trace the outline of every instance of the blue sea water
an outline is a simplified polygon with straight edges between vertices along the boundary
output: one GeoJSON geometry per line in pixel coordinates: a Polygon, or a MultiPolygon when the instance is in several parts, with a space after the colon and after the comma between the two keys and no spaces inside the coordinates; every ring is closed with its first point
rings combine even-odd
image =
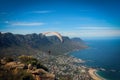
{"type": "Polygon", "coordinates": [[[98,71],[97,73],[104,78],[108,80],[120,80],[120,38],[110,38],[112,39],[108,38],[110,39],[99,39],[85,40],[86,44],[90,47],[89,48],[79,51],[71,52],[70,55],[71,55],[78,58],[82,59],[86,61],[84,64],[85,65],[91,67],[93,67],[99,69],[101,68],[106,70],[102,71],[98,71]]]}

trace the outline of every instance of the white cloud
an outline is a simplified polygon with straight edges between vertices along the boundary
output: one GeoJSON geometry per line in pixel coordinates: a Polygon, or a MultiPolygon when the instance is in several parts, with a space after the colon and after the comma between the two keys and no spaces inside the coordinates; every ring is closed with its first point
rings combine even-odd
{"type": "Polygon", "coordinates": [[[45,24],[41,22],[13,22],[15,23],[11,23],[11,25],[16,26],[41,26],[45,24]]]}
{"type": "Polygon", "coordinates": [[[4,21],[5,24],[13,26],[41,26],[45,24],[46,23],[40,22],[16,22],[8,21],[4,21]]]}

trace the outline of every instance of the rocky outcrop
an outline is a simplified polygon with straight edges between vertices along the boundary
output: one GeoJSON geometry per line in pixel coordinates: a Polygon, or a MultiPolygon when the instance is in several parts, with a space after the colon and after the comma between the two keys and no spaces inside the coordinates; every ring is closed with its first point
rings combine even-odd
{"type": "Polygon", "coordinates": [[[45,71],[46,70],[41,69],[29,70],[28,68],[27,72],[31,73],[35,79],[36,80],[55,80],[55,75],[45,71]]]}
{"type": "MultiPolygon", "coordinates": [[[[4,74],[3,72],[6,72],[6,71],[11,73],[7,73],[10,75],[11,74],[13,75],[10,77],[18,75],[23,78],[21,79],[23,80],[24,77],[26,79],[24,80],[28,79],[26,80],[32,80],[29,78],[31,74],[33,78],[33,80],[55,80],[55,74],[50,73],[41,68],[38,68],[34,66],[31,64],[25,64],[17,61],[13,61],[9,62],[4,61],[4,59],[2,59],[0,63],[0,68],[2,71],[2,72],[0,71],[0,75],[5,75],[4,74]],[[19,75],[23,75],[23,74],[27,76],[23,77],[19,75]],[[20,73],[23,72],[22,74],[20,73]]],[[[7,78],[2,78],[5,79],[7,78]]],[[[0,77],[1,80],[1,76],[0,77]]]]}
{"type": "Polygon", "coordinates": [[[5,64],[5,68],[10,70],[11,69],[16,69],[17,68],[24,69],[25,65],[25,64],[18,62],[9,62],[5,64]]]}
{"type": "Polygon", "coordinates": [[[43,69],[38,69],[35,67],[33,67],[30,63],[28,66],[27,72],[32,74],[35,79],[36,80],[54,80],[55,79],[55,75],[48,72],[43,69]]]}

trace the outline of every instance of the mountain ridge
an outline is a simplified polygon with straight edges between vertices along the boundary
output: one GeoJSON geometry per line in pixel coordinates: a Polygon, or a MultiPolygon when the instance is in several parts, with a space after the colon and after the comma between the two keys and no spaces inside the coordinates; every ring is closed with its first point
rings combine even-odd
{"type": "Polygon", "coordinates": [[[48,51],[51,51],[51,54],[56,55],[64,54],[65,53],[75,50],[77,50],[85,48],[87,46],[84,44],[84,40],[83,42],[80,38],[74,38],[70,39],[70,38],[66,36],[62,36],[63,40],[63,42],[59,42],[61,41],[55,36],[46,36],[41,34],[43,33],[37,34],[35,33],[23,35],[21,34],[5,33],[1,33],[0,31],[0,56],[9,55],[14,55],[29,54],[31,55],[32,54],[44,52],[48,53],[48,51]],[[77,41],[75,40],[77,39],[77,41]]]}

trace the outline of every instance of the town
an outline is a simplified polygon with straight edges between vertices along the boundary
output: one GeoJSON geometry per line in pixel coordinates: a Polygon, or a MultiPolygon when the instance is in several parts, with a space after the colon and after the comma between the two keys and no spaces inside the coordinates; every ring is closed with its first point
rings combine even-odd
{"type": "Polygon", "coordinates": [[[57,79],[60,80],[92,80],[92,79],[88,72],[89,70],[90,69],[82,65],[82,63],[86,62],[82,60],[74,57],[73,56],[65,55],[60,55],[56,56],[50,55],[43,53],[45,54],[37,54],[35,55],[37,59],[39,59],[42,63],[43,61],[43,64],[51,71],[49,72],[55,74],[57,79]]]}

